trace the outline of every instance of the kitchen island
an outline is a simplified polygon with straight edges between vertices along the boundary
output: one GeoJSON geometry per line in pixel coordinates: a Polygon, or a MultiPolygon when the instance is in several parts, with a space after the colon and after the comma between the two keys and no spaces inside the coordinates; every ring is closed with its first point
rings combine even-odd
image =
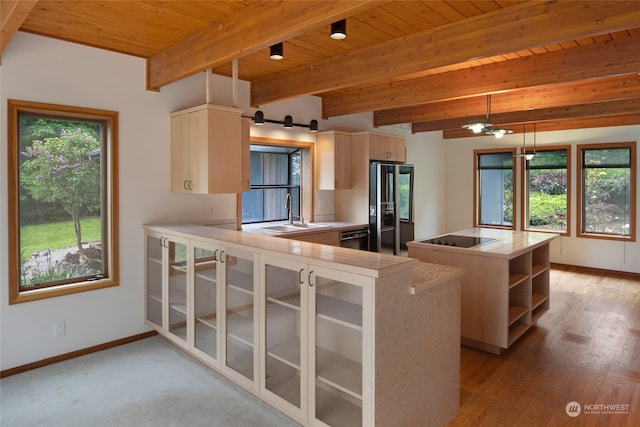
{"type": "Polygon", "coordinates": [[[423,263],[414,259],[200,225],[170,224],[145,225],[146,275],[146,322],[175,345],[303,425],[355,426],[424,425],[442,426],[457,414],[459,408],[460,330],[460,282],[463,272],[459,268],[423,263]]]}
{"type": "Polygon", "coordinates": [[[463,268],[465,272],[462,280],[461,303],[461,342],[466,345],[499,355],[526,332],[550,307],[549,247],[551,240],[557,238],[558,234],[479,228],[474,228],[414,241],[407,243],[409,256],[423,261],[463,268]]]}

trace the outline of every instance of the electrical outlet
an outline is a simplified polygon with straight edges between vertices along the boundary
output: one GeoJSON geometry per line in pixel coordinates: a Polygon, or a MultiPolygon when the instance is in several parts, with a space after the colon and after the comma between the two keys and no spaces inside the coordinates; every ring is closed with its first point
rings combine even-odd
{"type": "Polygon", "coordinates": [[[63,320],[59,320],[55,322],[54,329],[54,335],[57,336],[61,336],[65,334],[65,321],[63,320]]]}

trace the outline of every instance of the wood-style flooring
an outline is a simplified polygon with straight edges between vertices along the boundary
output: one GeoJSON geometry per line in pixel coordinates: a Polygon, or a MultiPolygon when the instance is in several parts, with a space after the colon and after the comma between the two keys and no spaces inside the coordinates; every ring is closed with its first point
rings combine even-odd
{"type": "Polygon", "coordinates": [[[522,337],[509,349],[499,356],[464,347],[461,352],[461,405],[459,414],[449,423],[449,427],[462,426],[640,426],[640,281],[635,277],[613,275],[558,266],[551,270],[551,309],[522,337]],[[566,409],[569,402],[578,402],[581,413],[571,418],[566,409]]]}

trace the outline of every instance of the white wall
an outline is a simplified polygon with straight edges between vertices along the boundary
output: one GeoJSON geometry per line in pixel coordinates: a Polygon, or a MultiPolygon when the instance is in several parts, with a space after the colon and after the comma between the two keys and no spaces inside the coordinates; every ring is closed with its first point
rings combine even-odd
{"type": "MultiPolygon", "coordinates": [[[[204,103],[206,98],[204,72],[164,87],[158,92],[146,91],[145,60],[137,58],[18,32],[3,52],[0,79],[1,131],[0,142],[0,216],[0,321],[1,325],[0,366],[2,370],[147,331],[144,321],[143,278],[143,224],[162,221],[236,218],[236,195],[198,195],[170,193],[170,133],[169,112],[204,103]],[[7,211],[6,112],[7,99],[14,99],[119,111],[120,248],[121,282],[119,287],[8,306],[7,273],[7,211]],[[66,320],[66,335],[54,338],[53,327],[56,320],[66,320]],[[205,206],[215,206],[213,217],[205,217],[205,206]]],[[[286,114],[293,114],[295,123],[305,123],[320,116],[319,98],[307,97],[296,102],[275,103],[263,108],[266,117],[280,119],[286,114]]],[[[233,106],[231,79],[213,76],[212,103],[233,106]]],[[[314,141],[310,133],[300,127],[288,132],[267,126],[257,129],[268,137],[314,141]]],[[[239,105],[251,117],[255,110],[248,107],[249,85],[245,82],[239,82],[239,105]]]]}
{"type": "MultiPolygon", "coordinates": [[[[629,243],[598,239],[580,238],[575,237],[576,233],[578,211],[576,204],[578,164],[576,145],[587,143],[636,141],[640,130],[640,126],[623,126],[617,127],[545,132],[538,132],[536,139],[537,145],[571,145],[572,176],[571,181],[571,235],[554,240],[551,245],[551,261],[557,263],[583,266],[611,270],[640,273],[640,241],[629,243]]],[[[473,227],[473,149],[509,147],[521,147],[523,142],[522,134],[506,135],[501,141],[490,136],[452,139],[445,142],[446,193],[445,197],[446,213],[446,226],[439,232],[446,233],[473,227]]],[[[518,164],[517,172],[516,192],[518,196],[516,206],[516,225],[520,227],[520,173],[518,164]]],[[[640,227],[640,206],[636,206],[636,227],[640,227]]],[[[636,184],[636,201],[640,200],[640,185],[636,184]]],[[[530,132],[527,136],[527,148],[533,142],[530,132]]],[[[640,234],[636,230],[636,237],[640,239],[640,234]]],[[[636,153],[640,158],[640,149],[636,153]]],[[[637,158],[635,163],[640,165],[637,158]]]]}

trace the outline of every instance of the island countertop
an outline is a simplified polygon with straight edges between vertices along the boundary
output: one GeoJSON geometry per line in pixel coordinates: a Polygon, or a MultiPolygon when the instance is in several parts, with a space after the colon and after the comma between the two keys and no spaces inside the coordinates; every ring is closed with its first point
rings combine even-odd
{"type": "Polygon", "coordinates": [[[545,244],[558,237],[556,233],[520,231],[484,228],[472,228],[425,238],[421,238],[407,243],[408,247],[419,248],[457,253],[461,253],[482,256],[496,257],[510,259],[518,256],[527,251],[545,244]],[[449,235],[464,236],[495,239],[491,241],[467,248],[427,243],[425,241],[436,239],[449,235]]]}

